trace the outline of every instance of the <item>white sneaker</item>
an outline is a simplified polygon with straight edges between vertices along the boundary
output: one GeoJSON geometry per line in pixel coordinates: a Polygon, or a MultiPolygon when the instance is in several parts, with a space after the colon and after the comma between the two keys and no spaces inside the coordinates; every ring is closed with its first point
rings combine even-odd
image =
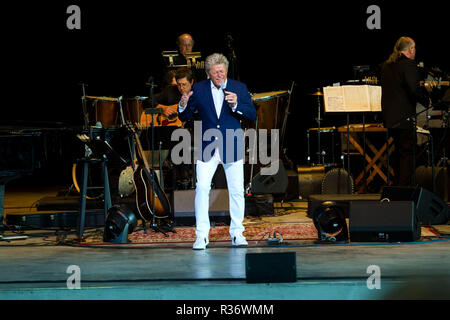
{"type": "Polygon", "coordinates": [[[197,238],[193,246],[193,249],[196,250],[205,250],[207,245],[209,244],[209,241],[207,237],[200,237],[202,238],[197,238]]]}
{"type": "Polygon", "coordinates": [[[232,237],[232,245],[236,247],[241,247],[248,246],[248,242],[247,242],[245,237],[242,235],[237,235],[232,237]]]}

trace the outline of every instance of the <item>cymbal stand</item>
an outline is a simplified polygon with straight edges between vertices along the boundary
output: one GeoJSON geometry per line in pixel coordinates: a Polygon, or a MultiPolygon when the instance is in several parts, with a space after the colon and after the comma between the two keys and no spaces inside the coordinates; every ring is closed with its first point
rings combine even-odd
{"type": "Polygon", "coordinates": [[[293,81],[291,86],[291,90],[289,92],[289,96],[287,104],[285,110],[282,127],[281,130],[281,149],[283,149],[285,134],[285,132],[287,124],[287,119],[289,114],[289,110],[290,106],[292,93],[295,85],[295,81],[293,81]]]}

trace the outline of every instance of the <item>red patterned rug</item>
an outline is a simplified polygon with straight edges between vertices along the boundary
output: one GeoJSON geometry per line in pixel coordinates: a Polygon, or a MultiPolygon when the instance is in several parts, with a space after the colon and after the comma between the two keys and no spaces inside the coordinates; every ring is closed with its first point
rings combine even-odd
{"type": "MultiPolygon", "coordinates": [[[[270,233],[270,238],[275,233],[278,238],[283,238],[283,240],[313,240],[317,238],[317,231],[312,223],[285,223],[283,224],[262,224],[246,226],[245,227],[244,235],[248,241],[266,241],[270,233]]],[[[177,233],[169,233],[169,237],[164,236],[162,233],[157,233],[151,230],[148,230],[146,235],[143,230],[130,234],[128,238],[131,243],[168,243],[195,242],[195,227],[179,227],[175,229],[177,233]]],[[[229,234],[229,226],[217,226],[210,229],[209,240],[211,242],[231,241],[231,238],[229,234]]]]}
{"type": "MultiPolygon", "coordinates": [[[[274,235],[279,239],[283,239],[283,241],[304,240],[317,240],[318,236],[317,231],[312,222],[294,222],[290,223],[260,223],[252,225],[246,225],[244,235],[248,241],[267,241],[270,235],[271,239],[274,235]]],[[[134,232],[128,236],[129,244],[147,244],[170,243],[193,243],[195,240],[195,227],[176,227],[176,233],[169,232],[167,237],[162,233],[147,229],[146,233],[142,230],[134,232]]],[[[231,242],[231,238],[229,234],[229,226],[217,226],[210,229],[209,242],[231,242]]],[[[85,244],[89,245],[108,244],[103,242],[102,236],[102,232],[92,235],[85,238],[85,244]]],[[[421,232],[422,241],[430,237],[440,236],[438,232],[432,228],[428,227],[422,227],[421,232]]]]}

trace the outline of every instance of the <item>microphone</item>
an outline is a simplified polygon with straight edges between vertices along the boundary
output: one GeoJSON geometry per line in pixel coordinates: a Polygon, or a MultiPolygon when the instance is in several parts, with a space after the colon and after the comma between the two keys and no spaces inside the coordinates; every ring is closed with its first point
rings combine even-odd
{"type": "MultiPolygon", "coordinates": [[[[226,95],[225,91],[226,87],[226,86],[225,82],[222,82],[220,85],[220,90],[221,88],[224,94],[224,99],[226,95]]],[[[231,104],[227,101],[228,106],[231,108],[232,108],[231,104]]]]}

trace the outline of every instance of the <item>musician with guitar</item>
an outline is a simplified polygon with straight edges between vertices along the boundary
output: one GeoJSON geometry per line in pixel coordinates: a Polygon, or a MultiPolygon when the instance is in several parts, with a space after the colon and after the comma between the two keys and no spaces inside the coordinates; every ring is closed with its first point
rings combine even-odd
{"type": "Polygon", "coordinates": [[[226,135],[241,128],[240,119],[245,118],[251,120],[256,120],[256,111],[246,85],[240,82],[227,78],[229,62],[224,55],[215,53],[207,57],[205,61],[205,70],[209,79],[197,83],[193,86],[192,91],[183,94],[178,106],[178,116],[183,121],[188,121],[197,111],[203,128],[201,134],[202,140],[199,144],[201,154],[196,163],[196,194],[195,198],[196,240],[192,249],[199,250],[205,249],[209,242],[208,238],[210,229],[209,212],[209,194],[211,187],[211,182],[218,165],[222,163],[226,176],[230,202],[229,204],[231,221],[229,232],[231,236],[233,246],[247,246],[248,244],[243,234],[244,228],[243,224],[245,208],[244,189],[243,150],[237,150],[238,143],[233,139],[231,144],[227,143],[226,135]],[[203,138],[205,131],[212,129],[215,133],[211,140],[203,138]]]}
{"type": "MultiPolygon", "coordinates": [[[[155,126],[166,126],[168,125],[183,126],[177,115],[177,109],[178,103],[182,95],[191,91],[194,81],[192,71],[188,68],[183,67],[178,69],[173,73],[173,77],[175,84],[168,85],[158,94],[155,95],[155,104],[157,108],[163,108],[163,113],[155,118],[155,126]]],[[[141,116],[141,124],[148,126],[151,122],[150,115],[146,115],[144,111],[141,116]]]]}

